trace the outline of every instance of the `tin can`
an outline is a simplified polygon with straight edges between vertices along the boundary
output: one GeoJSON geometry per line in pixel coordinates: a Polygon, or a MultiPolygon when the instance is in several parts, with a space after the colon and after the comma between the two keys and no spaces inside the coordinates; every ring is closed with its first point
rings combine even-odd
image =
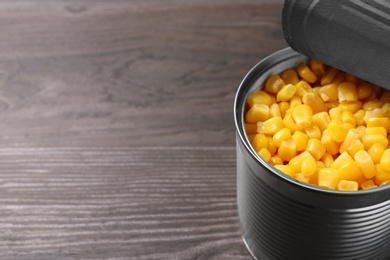
{"type": "Polygon", "coordinates": [[[385,185],[372,189],[350,192],[327,189],[300,182],[281,172],[257,155],[251,146],[244,129],[244,118],[246,99],[253,92],[262,88],[264,82],[272,74],[279,73],[307,61],[307,57],[294,51],[290,48],[286,48],[269,56],[257,64],[245,77],[240,85],[236,95],[234,106],[234,113],[236,129],[237,153],[237,199],[239,216],[243,238],[248,249],[255,259],[264,260],[297,260],[308,259],[321,260],[338,259],[342,260],[369,259],[381,260],[390,259],[390,185],[385,185]]]}

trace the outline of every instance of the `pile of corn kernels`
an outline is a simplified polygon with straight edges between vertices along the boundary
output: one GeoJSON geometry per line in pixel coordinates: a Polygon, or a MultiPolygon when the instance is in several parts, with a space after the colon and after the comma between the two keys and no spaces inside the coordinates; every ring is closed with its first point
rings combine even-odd
{"type": "Polygon", "coordinates": [[[325,188],[349,191],[373,188],[390,182],[390,149],[389,145],[390,131],[390,92],[364,81],[344,72],[328,66],[312,58],[307,64],[302,64],[295,68],[286,70],[280,74],[269,76],[262,89],[253,93],[248,97],[245,112],[245,130],[254,150],[266,161],[282,172],[302,182],[313,184],[325,188]]]}

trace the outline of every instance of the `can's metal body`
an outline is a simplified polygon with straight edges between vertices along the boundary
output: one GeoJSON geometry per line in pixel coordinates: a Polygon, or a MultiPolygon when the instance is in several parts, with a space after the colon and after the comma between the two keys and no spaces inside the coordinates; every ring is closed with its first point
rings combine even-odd
{"type": "Polygon", "coordinates": [[[261,87],[264,81],[271,75],[296,66],[308,59],[304,56],[288,48],[271,55],[260,62],[249,72],[242,82],[237,93],[234,106],[237,144],[237,189],[238,209],[243,238],[249,250],[257,260],[301,260],[305,259],[322,260],[338,259],[342,260],[363,259],[385,260],[390,259],[390,186],[385,185],[374,189],[354,192],[346,192],[334,190],[329,190],[308,184],[302,183],[284,174],[260,158],[252,148],[246,136],[243,124],[245,104],[248,95],[261,87]]]}

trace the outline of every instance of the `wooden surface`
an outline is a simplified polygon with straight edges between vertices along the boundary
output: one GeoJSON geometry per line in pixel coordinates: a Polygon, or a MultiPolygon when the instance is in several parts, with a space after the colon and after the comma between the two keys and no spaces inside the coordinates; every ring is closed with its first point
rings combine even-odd
{"type": "Polygon", "coordinates": [[[50,1],[0,1],[0,259],[251,259],[241,239],[236,208],[235,145],[235,132],[233,120],[233,100],[240,81],[251,67],[267,55],[286,46],[281,29],[282,0],[170,0],[50,1]]]}

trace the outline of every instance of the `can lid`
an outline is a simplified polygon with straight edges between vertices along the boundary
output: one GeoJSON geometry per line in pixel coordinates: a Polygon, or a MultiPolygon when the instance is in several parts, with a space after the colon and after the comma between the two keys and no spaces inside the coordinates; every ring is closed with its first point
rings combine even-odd
{"type": "Polygon", "coordinates": [[[309,57],[317,59],[326,64],[341,70],[389,90],[390,86],[390,1],[339,1],[317,0],[285,0],[282,15],[282,21],[285,40],[295,50],[309,57]]]}

